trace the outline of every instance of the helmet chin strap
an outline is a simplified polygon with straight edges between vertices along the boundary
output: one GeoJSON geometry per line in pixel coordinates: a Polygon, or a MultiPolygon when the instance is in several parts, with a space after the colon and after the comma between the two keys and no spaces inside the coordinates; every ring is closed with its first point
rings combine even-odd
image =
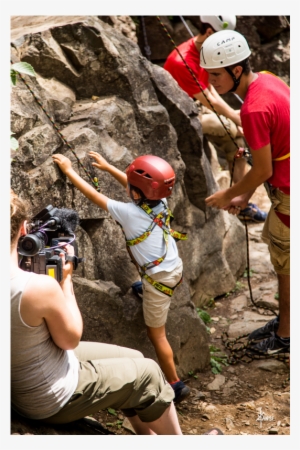
{"type": "Polygon", "coordinates": [[[241,77],[243,73],[243,70],[239,78],[237,79],[229,67],[225,67],[225,70],[229,73],[232,78],[234,84],[232,89],[231,89],[227,92],[235,92],[238,87],[240,83],[241,77]]]}

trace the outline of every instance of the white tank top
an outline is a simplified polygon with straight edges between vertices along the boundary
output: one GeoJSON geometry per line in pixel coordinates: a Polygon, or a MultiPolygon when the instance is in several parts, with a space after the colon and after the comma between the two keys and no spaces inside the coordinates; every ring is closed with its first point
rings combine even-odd
{"type": "Polygon", "coordinates": [[[31,277],[40,276],[30,272],[21,271],[11,279],[11,400],[13,408],[22,415],[34,419],[43,419],[51,416],[58,412],[68,401],[77,387],[78,379],[79,362],[72,350],[64,350],[60,348],[53,342],[45,321],[37,327],[28,326],[23,321],[20,314],[20,307],[22,296],[25,286],[31,277]]]}

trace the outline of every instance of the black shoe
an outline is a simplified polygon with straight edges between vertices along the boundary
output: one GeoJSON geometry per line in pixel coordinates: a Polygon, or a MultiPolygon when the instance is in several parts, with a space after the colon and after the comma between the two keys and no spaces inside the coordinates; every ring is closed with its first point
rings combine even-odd
{"type": "Polygon", "coordinates": [[[173,400],[175,404],[177,404],[184,400],[190,393],[190,389],[180,380],[179,381],[173,384],[171,384],[172,389],[173,388],[175,395],[174,399],[173,400]]]}
{"type": "Polygon", "coordinates": [[[249,202],[247,207],[245,209],[241,210],[238,216],[238,218],[243,220],[252,221],[259,223],[265,222],[267,215],[267,213],[260,210],[257,205],[254,204],[249,202]]]}
{"type": "Polygon", "coordinates": [[[249,350],[259,354],[268,355],[272,355],[286,353],[290,353],[290,338],[282,338],[276,335],[273,331],[270,337],[252,346],[248,347],[249,350]]]}
{"type": "Polygon", "coordinates": [[[266,338],[270,336],[272,332],[277,332],[279,325],[279,316],[276,316],[275,318],[268,322],[262,327],[255,330],[251,333],[249,334],[248,338],[249,342],[251,340],[261,340],[266,338]]]}
{"type": "Polygon", "coordinates": [[[143,297],[143,285],[141,281],[136,281],[138,282],[133,283],[131,287],[132,287],[133,293],[137,296],[142,299],[143,297]]]}

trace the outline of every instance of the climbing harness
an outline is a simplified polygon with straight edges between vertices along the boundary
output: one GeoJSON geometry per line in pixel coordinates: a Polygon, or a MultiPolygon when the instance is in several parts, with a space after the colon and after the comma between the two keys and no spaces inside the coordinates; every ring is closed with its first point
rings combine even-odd
{"type": "MultiPolygon", "coordinates": [[[[234,165],[235,160],[246,155],[248,163],[252,166],[252,160],[251,155],[248,149],[239,148],[238,147],[232,136],[219,115],[209,100],[191,68],[188,65],[165,26],[161,21],[160,17],[156,16],[158,21],[164,30],[183,62],[185,66],[189,71],[197,85],[212,109],[219,119],[223,127],[236,147],[237,147],[237,151],[234,158],[231,173],[230,187],[233,181],[234,165]]],[[[251,342],[248,342],[237,348],[234,347],[238,340],[249,335],[248,334],[241,336],[234,340],[225,340],[226,333],[224,333],[223,338],[224,344],[232,353],[230,360],[231,364],[235,364],[244,357],[247,349],[251,342]],[[238,355],[238,354],[241,350],[242,354],[238,355]]],[[[247,278],[251,302],[257,309],[257,305],[254,303],[250,279],[249,241],[248,228],[245,218],[243,218],[245,228],[247,255],[247,278]]],[[[265,358],[273,357],[286,361],[289,356],[283,355],[284,356],[274,355],[256,355],[248,351],[247,354],[250,363],[254,358],[265,358]]],[[[282,157],[274,159],[274,161],[281,161],[288,158],[291,155],[289,154],[282,157]]],[[[277,316],[277,315],[274,311],[267,307],[260,307],[270,311],[277,316]]],[[[264,71],[261,73],[269,73],[275,75],[270,72],[264,71]]],[[[237,96],[241,103],[244,102],[237,96]]],[[[289,379],[285,381],[285,383],[290,380],[289,379]]]]}
{"type": "Polygon", "coordinates": [[[186,240],[187,237],[186,233],[181,233],[170,228],[170,221],[173,216],[170,210],[165,203],[161,201],[165,207],[164,210],[156,215],[150,207],[145,202],[138,206],[152,219],[152,221],[146,231],[141,235],[130,240],[127,240],[122,226],[120,225],[126,240],[126,247],[130,257],[140,274],[141,278],[145,278],[148,282],[158,290],[171,297],[174,293],[175,288],[182,282],[182,278],[174,287],[170,287],[158,282],[145,273],[146,271],[155,267],[162,263],[167,255],[169,235],[178,240],[186,240]],[[147,263],[142,266],[139,265],[135,259],[129,247],[131,247],[144,241],[149,237],[153,230],[157,224],[162,230],[166,249],[163,256],[153,261],[147,263]]]}
{"type": "MultiPolygon", "coordinates": [[[[94,186],[97,191],[100,192],[100,188],[97,177],[93,177],[90,172],[86,169],[77,156],[72,146],[63,135],[54,120],[47,111],[44,106],[40,100],[35,94],[23,76],[19,73],[18,74],[18,75],[32,95],[34,99],[46,115],[47,117],[50,121],[54,129],[59,136],[63,142],[71,151],[75,157],[77,161],[84,171],[94,186]]],[[[13,64],[12,62],[11,60],[11,64],[13,64]]]]}

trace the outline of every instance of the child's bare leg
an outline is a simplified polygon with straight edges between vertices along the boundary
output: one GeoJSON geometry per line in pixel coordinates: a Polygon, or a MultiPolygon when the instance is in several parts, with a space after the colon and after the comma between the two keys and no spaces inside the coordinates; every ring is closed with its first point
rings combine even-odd
{"type": "Polygon", "coordinates": [[[171,347],[167,339],[165,329],[165,325],[157,328],[147,326],[147,334],[155,349],[156,354],[161,368],[165,375],[168,382],[171,383],[178,381],[179,378],[176,371],[173,356],[173,352],[171,347]]]}
{"type": "Polygon", "coordinates": [[[129,420],[137,435],[156,435],[156,433],[149,428],[149,424],[145,422],[142,422],[138,416],[136,415],[137,416],[129,417],[128,416],[128,420],[129,420]]]}
{"type": "Polygon", "coordinates": [[[160,418],[152,422],[142,422],[137,415],[133,417],[128,417],[128,418],[137,434],[140,435],[183,435],[179,424],[177,415],[175,407],[173,401],[170,406],[166,409],[160,418]]]}
{"type": "Polygon", "coordinates": [[[179,423],[178,418],[175,407],[173,401],[168,409],[167,408],[160,418],[155,421],[146,424],[158,435],[183,435],[179,423]]]}

